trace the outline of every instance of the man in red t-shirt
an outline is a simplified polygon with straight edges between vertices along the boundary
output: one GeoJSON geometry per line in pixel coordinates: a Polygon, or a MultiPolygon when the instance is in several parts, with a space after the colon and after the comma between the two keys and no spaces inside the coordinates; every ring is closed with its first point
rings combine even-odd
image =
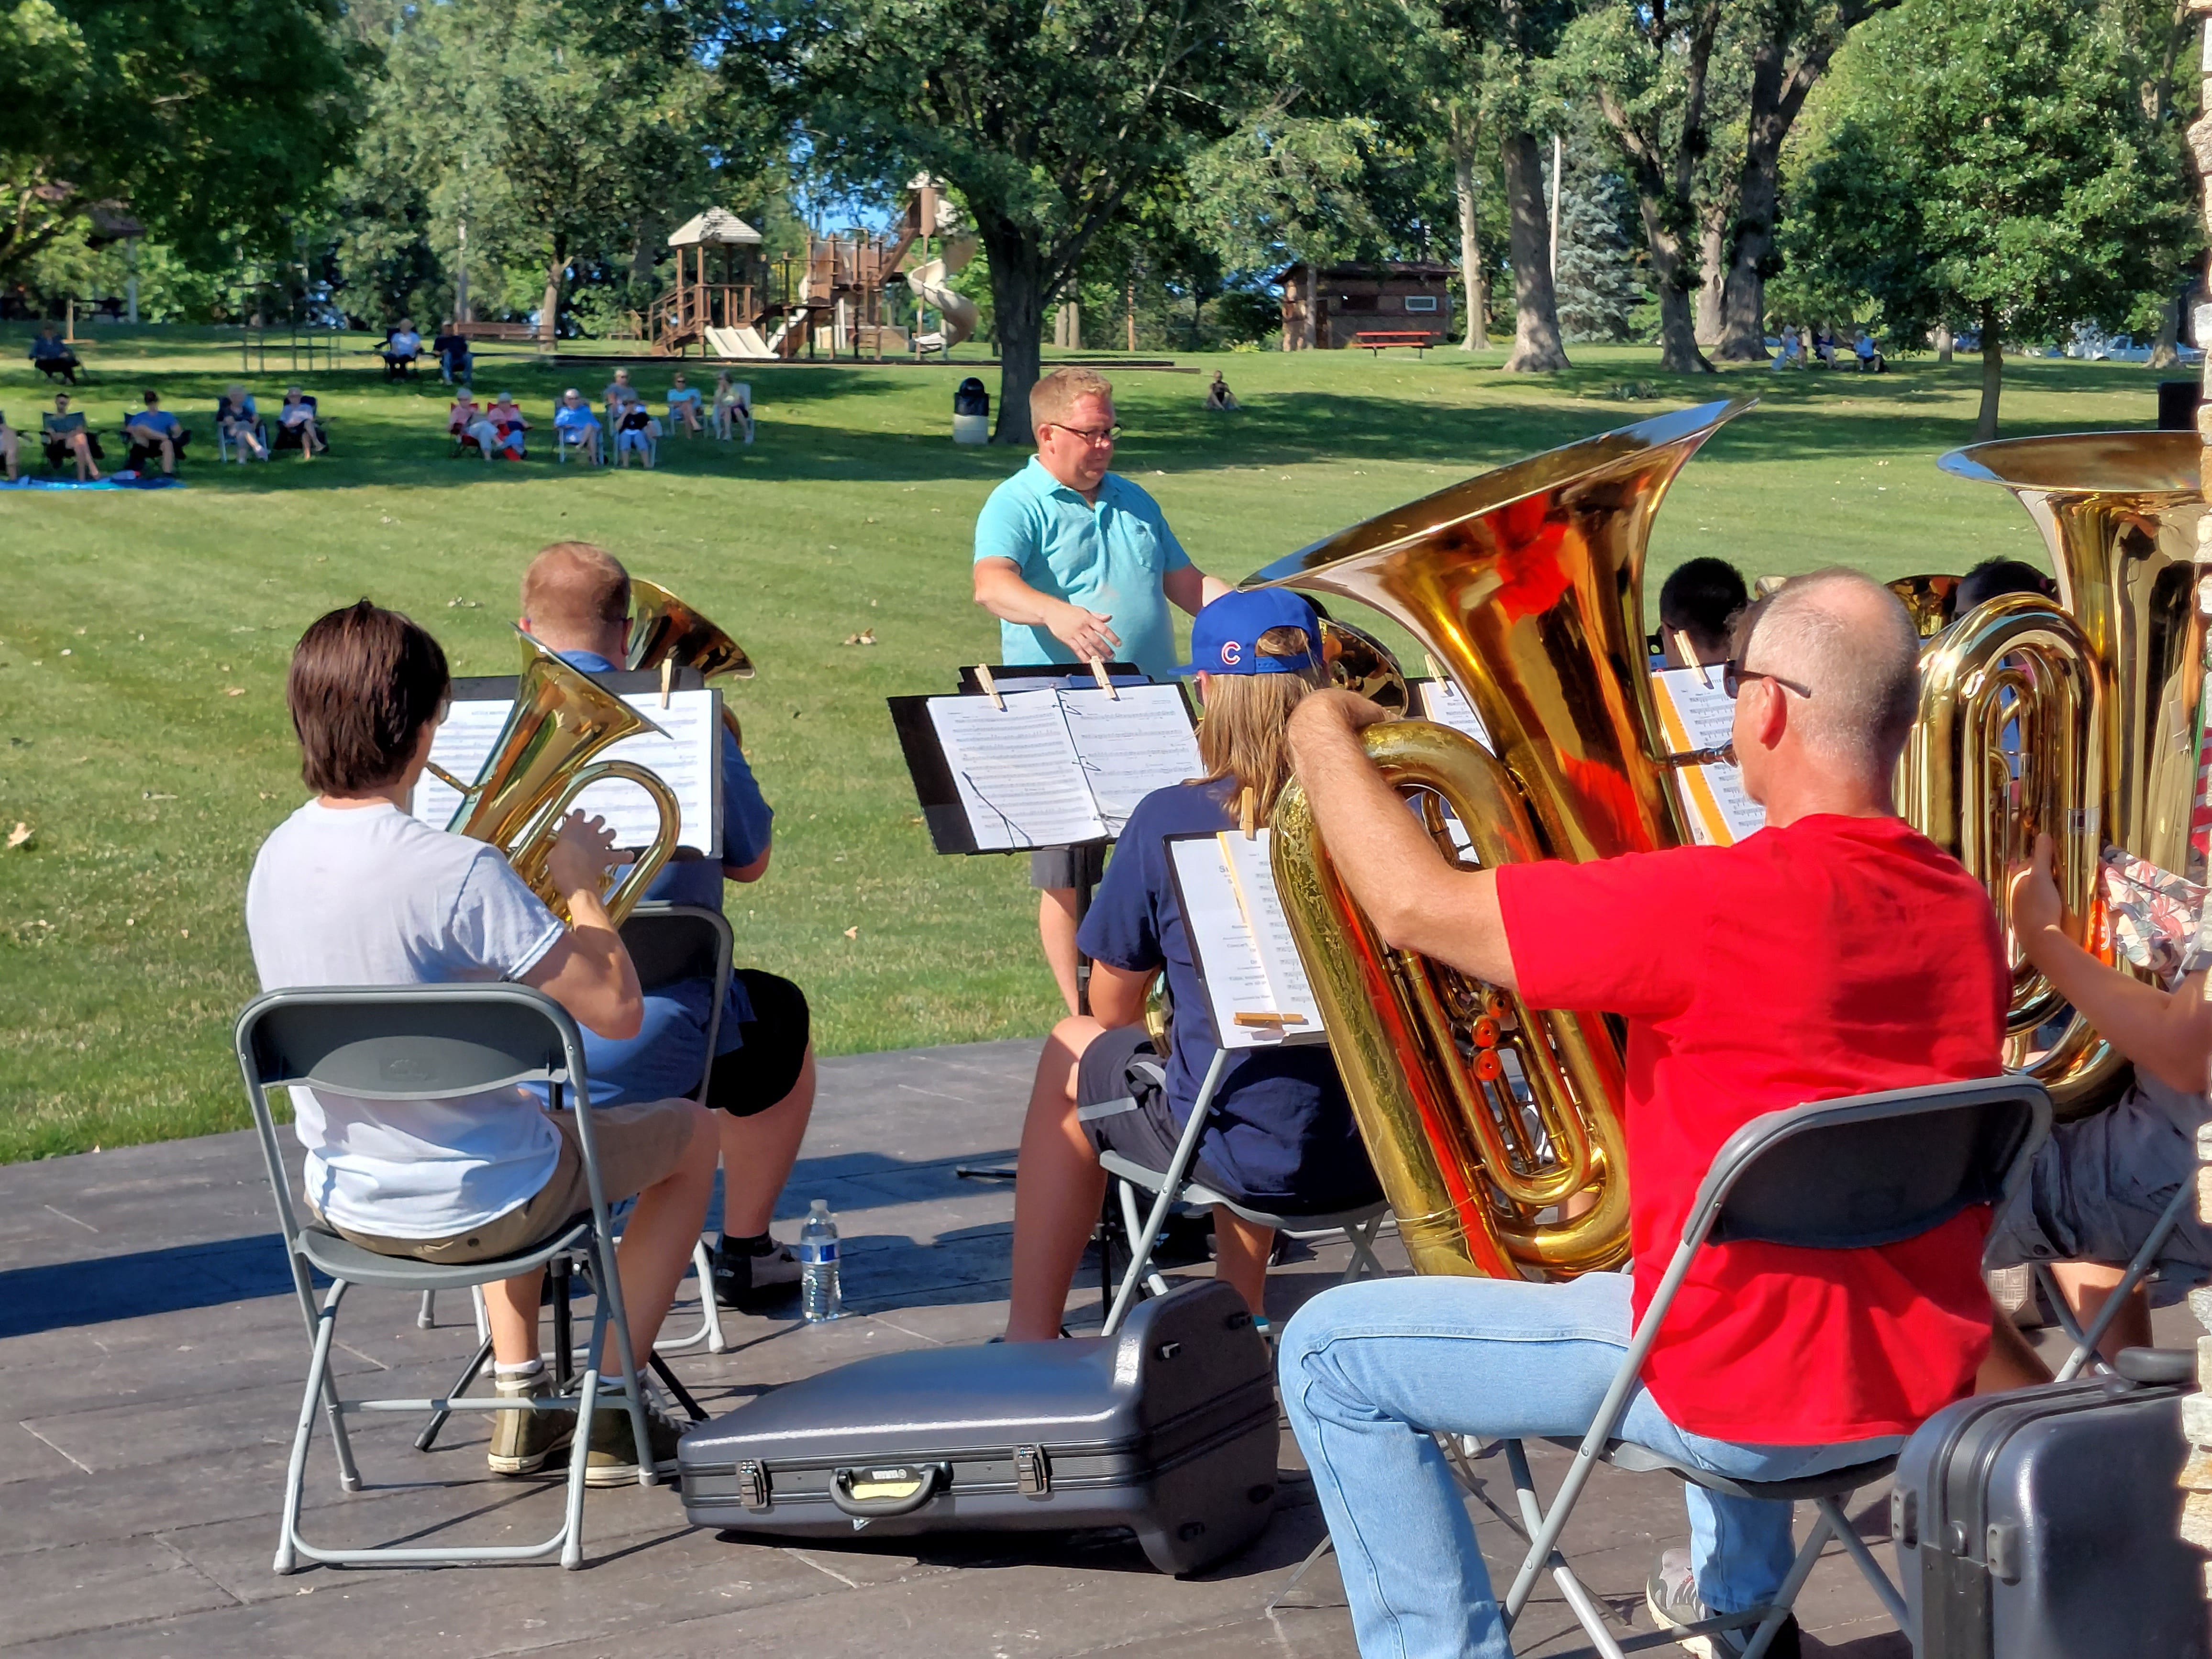
{"type": "MultiPolygon", "coordinates": [[[[1510,1655],[1469,1522],[1431,1433],[1576,1437],[1584,1432],[1672,1252],[1710,1161],[1733,1131],[1758,1115],[1815,1099],[1997,1074],[2010,976],[1988,896],[1957,863],[1895,816],[1890,777],[1916,714],[1917,638],[1897,599],[1857,573],[1828,570],[1792,580],[1740,626],[1734,740],[1747,792],[1766,808],[1766,828],[1732,848],[1693,847],[1576,865],[1551,861],[1470,872],[1449,866],[1364,757],[1358,732],[1382,712],[1344,692],[1310,696],[1290,727],[1296,765],[1339,872],[1386,939],[1518,992],[1532,1007],[1601,1010],[1627,1020],[1626,1117],[1634,1273],[1547,1284],[1438,1277],[1372,1282],[1324,1291],[1290,1322],[1280,1350],[1283,1395],[1334,1536],[1363,1653],[1413,1659],[1510,1655]]],[[[1978,1269],[1989,1215],[1978,1207],[1901,1244],[1830,1253],[1739,1242],[1702,1252],[1646,1362],[1620,1433],[1686,1462],[1747,1480],[1807,1475],[1890,1450],[1933,1411],[1970,1392],[1991,1333],[1991,1304],[1978,1269]]],[[[1655,1613],[1675,1626],[1769,1601],[1791,1560],[1791,1508],[1689,1490],[1692,1547],[1664,1561],[1650,1589],[1655,1613]]],[[[1785,1659],[1798,1647],[1794,1620],[1769,1650],[1785,1659]]]]}

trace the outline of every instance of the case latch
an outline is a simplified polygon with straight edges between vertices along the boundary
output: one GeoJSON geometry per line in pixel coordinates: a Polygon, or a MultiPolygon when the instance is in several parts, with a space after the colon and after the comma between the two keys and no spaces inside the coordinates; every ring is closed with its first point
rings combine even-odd
{"type": "Polygon", "coordinates": [[[739,1500],[747,1510],[757,1511],[767,1510],[770,1505],[769,1481],[767,1473],[763,1464],[757,1460],[742,1460],[735,1466],[739,1500]]]}
{"type": "Polygon", "coordinates": [[[1024,1495],[1042,1495],[1050,1491],[1050,1474],[1048,1461],[1043,1449],[1040,1445],[1030,1444],[1016,1446],[1013,1457],[1018,1491],[1024,1495]]]}

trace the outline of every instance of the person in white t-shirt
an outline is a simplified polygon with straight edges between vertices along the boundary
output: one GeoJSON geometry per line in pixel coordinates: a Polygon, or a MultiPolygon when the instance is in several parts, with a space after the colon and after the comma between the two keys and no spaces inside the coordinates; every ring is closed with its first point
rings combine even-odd
{"type": "MultiPolygon", "coordinates": [[[[313,799],[273,830],[258,854],[246,889],[246,922],[263,988],[512,981],[541,989],[588,1029],[617,1040],[637,1033],[644,1008],[635,971],[599,898],[612,841],[599,820],[570,815],[548,861],[572,919],[566,929],[492,846],[423,825],[405,811],[450,697],[447,664],[438,643],[412,621],[364,600],[318,619],[295,647],[286,692],[313,799]]],[[[550,1113],[517,1086],[456,1100],[374,1101],[293,1088],[295,1133],[305,1148],[304,1199],[321,1222],[363,1249],[431,1261],[465,1263],[512,1255],[551,1235],[590,1206],[572,1112],[550,1113]]],[[[710,1114],[690,1100],[666,1099],[593,1111],[594,1136],[605,1198],[638,1197],[618,1250],[634,1354],[647,1355],[699,1237],[711,1192],[719,1143],[710,1114]]],[[[526,1398],[550,1386],[538,1347],[542,1269],[484,1287],[500,1394],[526,1398]]],[[[564,1412],[497,1413],[489,1464],[500,1474],[532,1474],[573,1438],[574,1418],[564,1412]]],[[[609,1410],[594,1417],[586,1480],[599,1486],[635,1482],[640,1459],[628,1413],[609,1410]]],[[[673,1469],[677,1426],[653,1414],[649,1454],[662,1469],[673,1469]]]]}

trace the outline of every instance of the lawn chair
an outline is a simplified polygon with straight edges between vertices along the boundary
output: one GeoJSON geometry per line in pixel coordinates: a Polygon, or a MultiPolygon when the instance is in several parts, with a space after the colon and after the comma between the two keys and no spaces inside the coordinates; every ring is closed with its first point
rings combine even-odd
{"type": "Polygon", "coordinates": [[[47,471],[74,470],[73,454],[66,440],[70,434],[81,430],[87,439],[89,455],[95,463],[106,459],[100,435],[79,413],[65,417],[74,423],[65,429],[58,429],[54,424],[58,417],[50,412],[41,415],[41,449],[47,471]]]}
{"type": "MultiPolygon", "coordinates": [[[[149,444],[129,437],[127,424],[123,435],[127,446],[126,468],[139,471],[159,459],[161,451],[158,444],[149,444]]],[[[191,430],[180,424],[172,437],[175,461],[181,465],[186,458],[186,450],[191,436],[191,430]]]]}
{"type": "MultiPolygon", "coordinates": [[[[304,433],[301,428],[283,426],[280,416],[279,422],[267,447],[270,454],[285,450],[299,450],[304,447],[304,433]]],[[[315,428],[327,451],[330,437],[330,424],[320,410],[316,396],[303,394],[300,401],[312,411],[315,428]]]]}
{"type": "Polygon", "coordinates": [[[1503,1443],[1531,1545],[1501,1608],[1509,1630],[1547,1568],[1595,1647],[1577,1651],[1609,1656],[1756,1625],[1745,1659],[1761,1659],[1831,1535],[1841,1543],[1900,1628],[1907,1627],[1903,1599],[1850,1524],[1844,1506],[1854,1492],[1888,1475],[1896,1462],[1893,1451],[1807,1478],[1768,1482],[1729,1480],[1613,1437],[1644,1360],[1694,1258],[1706,1246],[1745,1240],[1833,1251],[1900,1242],[1918,1236],[1977,1204],[2002,1207],[2048,1133],[2051,1107],[2042,1087],[2027,1078],[2005,1077],[1829,1100],[1765,1115],[1741,1127],[1719,1152],[1704,1180],[1676,1249],[1548,1512],[1539,1505],[1522,1443],[1503,1443]],[[1633,1471],[1664,1471],[1711,1491],[1751,1498],[1812,1501],[1820,1511],[1772,1604],[1650,1635],[1620,1640],[1603,1626],[1603,1611],[1556,1548],[1567,1521],[1600,1461],[1633,1471]]]}
{"type": "Polygon", "coordinates": [[[1349,1284],[1367,1274],[1385,1276],[1372,1247],[1389,1209],[1383,1199],[1342,1213],[1286,1216],[1261,1211],[1218,1193],[1189,1174],[1231,1051],[1216,1050],[1167,1171],[1153,1171],[1109,1149],[1100,1153],[1100,1164],[1116,1182],[1132,1253],[1131,1263],[1112,1299],[1101,1335],[1116,1334],[1141,1289],[1165,1295],[1167,1284],[1150,1269],[1151,1257],[1170,1213],[1181,1203],[1206,1206],[1220,1205],[1251,1224],[1306,1237],[1340,1231],[1352,1247],[1352,1258],[1341,1281],[1349,1284]],[[1156,1194],[1151,1211],[1139,1225],[1134,1192],[1139,1188],[1156,1194]]]}
{"type": "MultiPolygon", "coordinates": [[[[633,1362],[597,1156],[581,1042],[571,1017],[547,995],[516,984],[445,985],[279,990],[249,1003],[236,1024],[235,1044],[277,1210],[283,1245],[313,1349],[289,1459],[275,1571],[289,1573],[299,1558],[338,1565],[459,1565],[536,1559],[558,1554],[564,1567],[580,1566],[586,1456],[593,1414],[605,1403],[630,1412],[636,1445],[649,1444],[643,1393],[633,1362]],[[572,1095],[591,1208],[544,1242],[514,1255],[487,1262],[447,1266],[378,1255],[352,1244],[324,1225],[299,1220],[267,1096],[269,1088],[300,1085],[365,1098],[449,1098],[526,1080],[547,1083],[556,1104],[572,1095]],[[301,1537],[300,1517],[307,1451],[319,1401],[326,1414],[344,1490],[362,1489],[343,1421],[348,1412],[574,1410],[577,1419],[562,1524],[549,1540],[528,1545],[321,1548],[301,1537]],[[577,1390],[524,1399],[340,1399],[330,1367],[339,1305],[354,1284],[415,1292],[469,1289],[540,1267],[561,1268],[579,1252],[589,1261],[596,1291],[591,1337],[577,1390]],[[603,1383],[597,1358],[611,1330],[620,1381],[603,1383]],[[310,1275],[317,1272],[331,1282],[319,1306],[310,1275]]],[[[568,1370],[566,1295],[555,1300],[556,1355],[568,1370]]],[[[641,1464],[640,1484],[658,1483],[649,1458],[641,1464]]]]}
{"type": "MultiPolygon", "coordinates": [[[[556,420],[552,428],[556,460],[565,465],[572,449],[587,449],[591,442],[590,434],[598,431],[601,437],[601,452],[597,464],[604,464],[610,459],[604,451],[606,435],[603,428],[593,427],[562,427],[556,420]]],[[[556,417],[563,406],[556,398],[555,408],[556,417]]]]}
{"type": "Polygon", "coordinates": [[[233,416],[228,398],[219,398],[216,418],[218,443],[219,463],[235,462],[242,466],[253,452],[237,437],[234,428],[239,425],[249,426],[260,444],[260,459],[265,462],[272,458],[273,453],[265,423],[257,412],[233,416]]]}

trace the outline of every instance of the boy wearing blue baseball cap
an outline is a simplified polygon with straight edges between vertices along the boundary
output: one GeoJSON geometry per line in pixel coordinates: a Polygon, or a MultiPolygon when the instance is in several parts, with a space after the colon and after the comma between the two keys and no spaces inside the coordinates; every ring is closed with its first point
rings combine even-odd
{"type": "MultiPolygon", "coordinates": [[[[1109,1148],[1150,1169],[1166,1170],[1219,1043],[1171,880],[1168,838],[1237,828],[1246,813],[1264,824],[1291,770],[1285,729],[1292,709],[1326,681],[1318,618],[1305,599],[1281,589],[1231,592],[1200,610],[1193,627],[1191,663],[1206,711],[1198,738],[1206,776],[1147,794],[1130,818],[1079,935],[1093,963],[1091,1014],[1061,1020],[1041,1055],[1022,1138],[1017,1187],[1010,1340],[1048,1340],[1058,1333],[1073,1278],[1104,1195],[1098,1153],[1109,1148]],[[1176,1012],[1172,1054],[1156,1053],[1143,1022],[1148,988],[1164,971],[1176,1012]]],[[[1246,1050],[1225,1066],[1196,1156],[1195,1178],[1250,1207],[1283,1213],[1330,1213],[1374,1200],[1378,1189],[1331,1055],[1324,1047],[1246,1050]]],[[[1216,1206],[1217,1276],[1238,1289],[1256,1317],[1263,1314],[1264,1278],[1273,1236],[1216,1206]]]]}

